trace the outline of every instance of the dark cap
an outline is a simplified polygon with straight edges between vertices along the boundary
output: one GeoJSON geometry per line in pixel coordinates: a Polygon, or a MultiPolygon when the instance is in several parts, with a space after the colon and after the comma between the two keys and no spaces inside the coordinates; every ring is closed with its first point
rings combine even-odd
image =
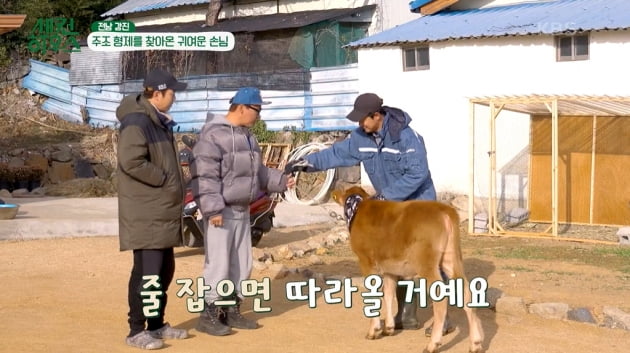
{"type": "Polygon", "coordinates": [[[366,93],[358,96],[354,103],[354,109],[347,115],[347,119],[348,119],[354,122],[358,122],[367,116],[380,110],[384,101],[380,97],[373,93],[366,93]]]}
{"type": "Polygon", "coordinates": [[[177,81],[175,77],[170,73],[166,71],[159,69],[155,69],[147,74],[142,85],[146,88],[151,88],[155,90],[160,90],[171,89],[174,91],[180,91],[186,89],[187,84],[182,82],[177,81]]]}

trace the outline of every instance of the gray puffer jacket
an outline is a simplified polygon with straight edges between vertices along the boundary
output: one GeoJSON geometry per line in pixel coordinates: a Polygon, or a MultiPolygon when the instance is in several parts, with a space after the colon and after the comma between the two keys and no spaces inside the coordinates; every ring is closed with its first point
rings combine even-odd
{"type": "Polygon", "coordinates": [[[191,162],[192,186],[193,195],[203,215],[208,218],[221,213],[225,207],[230,207],[242,211],[246,210],[248,206],[256,197],[259,191],[282,192],[286,190],[286,177],[280,170],[268,168],[262,164],[261,151],[256,138],[247,127],[234,126],[222,115],[210,115],[200,134],[199,139],[193,149],[193,161],[191,162]]]}

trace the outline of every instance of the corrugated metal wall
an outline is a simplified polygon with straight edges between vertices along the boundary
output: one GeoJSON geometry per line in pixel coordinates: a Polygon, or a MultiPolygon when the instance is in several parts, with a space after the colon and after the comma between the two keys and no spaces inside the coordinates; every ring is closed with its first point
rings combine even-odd
{"type": "Polygon", "coordinates": [[[70,84],[74,86],[79,85],[112,84],[116,84],[122,82],[121,59],[122,52],[103,52],[93,51],[86,47],[82,47],[80,51],[71,53],[71,68],[69,74],[70,84]]]}
{"type": "MultiPolygon", "coordinates": [[[[294,127],[298,130],[314,131],[347,130],[356,126],[344,118],[352,108],[354,99],[358,94],[357,64],[337,67],[311,70],[310,90],[282,91],[262,90],[262,96],[273,103],[265,107],[261,115],[270,130],[280,130],[286,127],[294,127]]],[[[84,107],[90,124],[97,126],[112,126],[117,124],[115,110],[124,95],[142,91],[142,81],[132,81],[121,84],[99,85],[71,85],[68,70],[31,59],[31,73],[23,79],[23,87],[48,97],[42,108],[60,116],[67,121],[83,122],[82,107],[84,107]]],[[[222,91],[212,90],[221,74],[183,79],[189,85],[187,91],[177,93],[176,100],[170,112],[178,123],[178,128],[180,132],[199,130],[204,123],[207,113],[225,114],[229,106],[229,100],[235,91],[222,91]]]]}

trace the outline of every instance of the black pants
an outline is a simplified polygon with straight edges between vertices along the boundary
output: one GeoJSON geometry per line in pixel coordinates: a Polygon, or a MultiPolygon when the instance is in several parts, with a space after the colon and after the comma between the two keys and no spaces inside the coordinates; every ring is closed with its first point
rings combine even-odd
{"type": "Polygon", "coordinates": [[[165,249],[139,249],[133,251],[134,259],[134,263],[129,283],[128,296],[129,310],[129,320],[130,330],[129,337],[142,332],[145,328],[145,321],[147,324],[147,330],[155,330],[164,326],[164,312],[167,301],[167,290],[173,278],[175,268],[175,264],[173,248],[165,249]],[[159,297],[160,303],[157,316],[148,318],[144,316],[141,291],[161,290],[163,294],[159,297]],[[153,287],[147,288],[142,287],[147,281],[142,278],[148,275],[158,275],[161,288],[157,289],[153,287]]]}

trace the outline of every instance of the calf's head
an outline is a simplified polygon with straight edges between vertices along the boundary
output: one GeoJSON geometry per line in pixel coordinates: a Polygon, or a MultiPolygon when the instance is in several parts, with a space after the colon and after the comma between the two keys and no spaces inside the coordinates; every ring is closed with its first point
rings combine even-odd
{"type": "Polygon", "coordinates": [[[342,190],[337,189],[332,192],[332,199],[337,203],[342,206],[344,206],[347,198],[353,195],[357,195],[364,199],[369,198],[369,194],[362,188],[358,186],[352,186],[352,187],[342,190]]]}

